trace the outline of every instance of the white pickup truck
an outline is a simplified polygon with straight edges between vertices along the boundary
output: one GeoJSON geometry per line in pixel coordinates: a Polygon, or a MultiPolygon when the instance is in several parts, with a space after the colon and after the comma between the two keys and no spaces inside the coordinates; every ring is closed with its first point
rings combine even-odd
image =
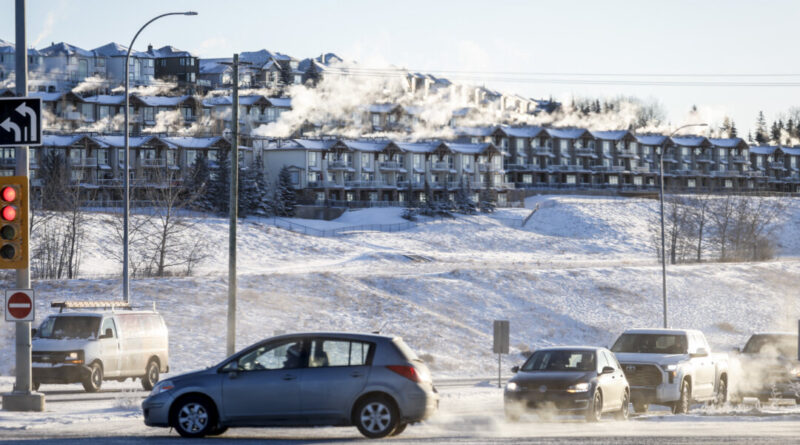
{"type": "Polygon", "coordinates": [[[692,401],[722,403],[727,400],[728,376],[728,359],[726,354],[711,354],[709,346],[702,332],[695,330],[657,329],[635,329],[625,331],[616,341],[611,349],[615,354],[622,367],[630,386],[632,403],[636,412],[645,412],[650,404],[665,405],[671,407],[673,413],[684,413],[688,411],[692,401]]]}

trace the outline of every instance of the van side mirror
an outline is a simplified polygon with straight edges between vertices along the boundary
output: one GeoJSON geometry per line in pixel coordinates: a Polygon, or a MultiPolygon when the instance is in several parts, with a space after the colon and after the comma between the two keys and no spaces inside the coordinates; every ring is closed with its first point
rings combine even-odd
{"type": "Polygon", "coordinates": [[[104,333],[100,337],[100,339],[113,338],[113,331],[111,328],[107,328],[104,333]]]}
{"type": "Polygon", "coordinates": [[[511,368],[511,372],[514,373],[515,373],[519,372],[520,368],[519,366],[514,366],[511,368]]]}
{"type": "Polygon", "coordinates": [[[31,331],[31,335],[32,337],[36,335],[37,331],[38,332],[36,328],[32,328],[31,331]]]}
{"type": "Polygon", "coordinates": [[[615,372],[615,370],[614,368],[609,366],[604,366],[601,372],[601,374],[611,374],[615,372]]]}

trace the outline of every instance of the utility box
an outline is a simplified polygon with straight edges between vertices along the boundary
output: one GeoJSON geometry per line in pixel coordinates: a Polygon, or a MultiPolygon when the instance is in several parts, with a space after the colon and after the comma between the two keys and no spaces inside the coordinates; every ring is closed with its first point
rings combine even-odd
{"type": "Polygon", "coordinates": [[[510,344],[509,336],[510,332],[508,320],[494,320],[493,327],[494,335],[493,348],[493,352],[497,354],[509,354],[509,342],[510,344]]]}

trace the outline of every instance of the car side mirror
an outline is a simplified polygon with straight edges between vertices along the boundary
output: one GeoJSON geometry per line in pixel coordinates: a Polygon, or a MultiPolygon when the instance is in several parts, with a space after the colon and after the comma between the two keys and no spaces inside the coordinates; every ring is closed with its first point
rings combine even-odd
{"type": "Polygon", "coordinates": [[[32,328],[31,331],[31,335],[32,337],[36,335],[37,331],[38,332],[36,328],[32,328]]]}
{"type": "Polygon", "coordinates": [[[511,372],[514,373],[515,373],[519,372],[520,368],[519,366],[514,366],[511,368],[511,372]]]}
{"type": "Polygon", "coordinates": [[[606,366],[602,369],[601,374],[610,374],[615,372],[615,370],[614,368],[609,366],[606,366]]]}
{"type": "Polygon", "coordinates": [[[107,328],[104,333],[104,334],[101,335],[100,338],[101,339],[113,338],[113,331],[111,328],[107,328]]]}
{"type": "Polygon", "coordinates": [[[705,348],[698,348],[695,353],[690,354],[691,357],[707,357],[709,354],[707,349],[705,348]]]}

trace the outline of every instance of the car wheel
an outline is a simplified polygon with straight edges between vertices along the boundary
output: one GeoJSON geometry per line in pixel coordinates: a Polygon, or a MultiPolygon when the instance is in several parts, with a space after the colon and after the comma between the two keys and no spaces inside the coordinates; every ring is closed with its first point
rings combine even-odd
{"type": "Polygon", "coordinates": [[[603,401],[601,391],[595,390],[592,402],[588,408],[586,414],[586,420],[589,422],[596,422],[600,420],[602,416],[603,401]]]}
{"type": "Polygon", "coordinates": [[[690,387],[687,381],[685,380],[681,383],[680,394],[680,399],[672,405],[672,414],[684,414],[688,412],[690,405],[690,387]]]}
{"type": "Polygon", "coordinates": [[[193,438],[199,438],[208,435],[213,435],[216,430],[212,425],[216,425],[217,420],[210,402],[207,399],[199,397],[188,397],[178,401],[173,417],[173,426],[182,437],[193,438]]]}
{"type": "Polygon", "coordinates": [[[142,388],[148,391],[152,390],[157,383],[159,379],[159,368],[158,363],[154,360],[152,360],[147,363],[145,374],[141,379],[142,388]]]}
{"type": "Polygon", "coordinates": [[[397,427],[399,422],[397,410],[392,402],[390,402],[387,398],[379,396],[372,396],[359,403],[355,413],[355,424],[363,436],[370,438],[381,438],[390,435],[397,427]]]}
{"type": "Polygon", "coordinates": [[[637,413],[645,413],[647,412],[649,408],[649,404],[638,402],[633,402],[634,412],[637,413]]]}
{"type": "Polygon", "coordinates": [[[720,378],[718,389],[715,400],[715,404],[718,406],[722,406],[728,401],[727,386],[727,379],[723,377],[724,378],[720,378]]]}
{"type": "Polygon", "coordinates": [[[396,436],[402,433],[407,428],[408,424],[406,423],[400,423],[397,427],[391,434],[391,436],[396,436]]]}
{"type": "Polygon", "coordinates": [[[210,431],[207,435],[210,436],[218,436],[223,434],[228,430],[228,426],[222,426],[218,424],[217,426],[210,431]]]}
{"type": "Polygon", "coordinates": [[[622,405],[620,409],[615,416],[617,420],[628,420],[629,414],[629,409],[630,399],[629,394],[627,391],[623,394],[622,405]]]}
{"type": "Polygon", "coordinates": [[[103,371],[102,367],[99,363],[95,362],[90,365],[90,370],[89,374],[82,383],[85,391],[90,392],[95,392],[99,391],[102,385],[103,379],[103,371]]]}

